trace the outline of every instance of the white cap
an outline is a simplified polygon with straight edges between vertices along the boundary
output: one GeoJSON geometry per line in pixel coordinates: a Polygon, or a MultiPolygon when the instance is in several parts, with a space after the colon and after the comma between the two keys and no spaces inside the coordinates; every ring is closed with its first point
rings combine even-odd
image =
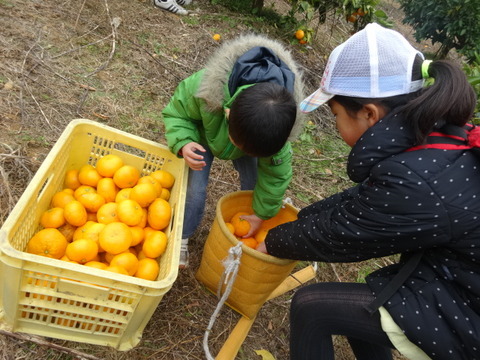
{"type": "Polygon", "coordinates": [[[398,32],[381,26],[375,23],[371,23],[334,49],[330,55],[322,78],[320,88],[300,103],[300,110],[306,113],[312,111],[329,100],[336,95],[364,98],[382,98],[414,92],[422,88],[424,79],[412,81],[412,69],[414,61],[417,55],[424,59],[423,54],[410,45],[408,41],[398,32]]]}

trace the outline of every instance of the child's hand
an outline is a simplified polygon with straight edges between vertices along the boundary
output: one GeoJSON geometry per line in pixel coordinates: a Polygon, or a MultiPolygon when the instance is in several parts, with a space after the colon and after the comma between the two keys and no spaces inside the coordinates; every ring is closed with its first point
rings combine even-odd
{"type": "Polygon", "coordinates": [[[259,244],[256,248],[256,250],[263,253],[268,254],[268,252],[264,241],[260,243],[259,244]]]}
{"type": "Polygon", "coordinates": [[[206,150],[199,144],[194,142],[190,142],[183,146],[181,152],[182,150],[182,155],[184,159],[188,165],[192,170],[202,170],[206,163],[203,159],[203,156],[197,152],[205,152],[206,150]]]}
{"type": "Polygon", "coordinates": [[[250,229],[248,233],[244,236],[241,238],[244,238],[253,237],[257,232],[260,228],[263,222],[264,221],[255,215],[242,215],[240,218],[247,220],[250,224],[250,229]]]}

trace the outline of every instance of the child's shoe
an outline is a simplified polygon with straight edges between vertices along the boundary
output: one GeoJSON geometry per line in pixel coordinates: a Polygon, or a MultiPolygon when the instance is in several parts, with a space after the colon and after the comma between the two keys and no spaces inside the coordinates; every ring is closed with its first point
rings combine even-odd
{"type": "Polygon", "coordinates": [[[180,257],[179,262],[179,267],[180,269],[184,269],[188,267],[189,261],[188,242],[189,239],[187,238],[183,239],[181,239],[180,257]]]}
{"type": "Polygon", "coordinates": [[[176,0],[153,0],[153,2],[155,6],[167,11],[171,12],[175,14],[183,15],[187,15],[188,11],[181,6],[177,4],[176,0]]]}
{"type": "Polygon", "coordinates": [[[192,0],[176,0],[177,4],[182,6],[186,6],[192,3],[192,0]]]}

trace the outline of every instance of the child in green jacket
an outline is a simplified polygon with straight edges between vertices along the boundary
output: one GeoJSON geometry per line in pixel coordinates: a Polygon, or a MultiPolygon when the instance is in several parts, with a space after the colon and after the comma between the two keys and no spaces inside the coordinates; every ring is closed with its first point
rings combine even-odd
{"type": "Polygon", "coordinates": [[[232,41],[224,43],[210,59],[205,68],[185,79],[178,86],[173,97],[162,113],[164,119],[168,146],[173,153],[184,158],[190,168],[185,208],[180,267],[188,266],[188,238],[193,235],[203,216],[210,168],[214,158],[233,161],[234,166],[240,175],[241,190],[253,190],[253,215],[244,217],[251,223],[251,231],[245,237],[252,236],[258,229],[263,221],[276,215],[282,205],[283,198],[292,176],[291,158],[292,152],[290,141],[297,135],[301,127],[301,118],[297,105],[303,99],[303,83],[299,69],[289,52],[278,42],[259,35],[244,35],[232,41]]]}

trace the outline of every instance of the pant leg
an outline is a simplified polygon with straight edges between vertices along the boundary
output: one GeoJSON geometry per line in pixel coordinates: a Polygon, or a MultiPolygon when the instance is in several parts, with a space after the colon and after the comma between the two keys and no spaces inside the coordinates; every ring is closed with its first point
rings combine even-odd
{"type": "Polygon", "coordinates": [[[253,190],[255,186],[257,178],[257,158],[248,156],[243,156],[243,157],[233,160],[233,164],[238,173],[239,173],[240,179],[241,190],[253,190]]]}
{"type": "Polygon", "coordinates": [[[290,357],[294,360],[318,360],[334,360],[334,350],[332,340],[332,335],[342,335],[347,337],[357,360],[392,360],[391,350],[393,346],[385,332],[381,329],[380,316],[378,312],[371,316],[363,307],[374,299],[367,284],[355,283],[320,283],[303,287],[296,292],[292,301],[290,313],[291,336],[290,341],[290,357]]]}
{"type": "Polygon", "coordinates": [[[204,161],[206,162],[206,166],[201,170],[195,170],[189,169],[187,191],[186,196],[182,237],[183,238],[191,237],[199,225],[203,217],[206,199],[206,191],[208,184],[209,176],[214,157],[209,148],[205,146],[206,152],[201,154],[204,156],[204,161]]]}

